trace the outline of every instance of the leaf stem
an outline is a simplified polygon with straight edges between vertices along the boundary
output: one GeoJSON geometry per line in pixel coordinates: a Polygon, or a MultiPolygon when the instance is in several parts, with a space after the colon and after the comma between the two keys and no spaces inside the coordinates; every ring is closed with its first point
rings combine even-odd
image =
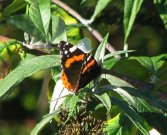
{"type": "MultiPolygon", "coordinates": [[[[74,10],[64,3],[59,0],[52,0],[53,4],[54,3],[65,10],[70,14],[73,16],[80,22],[87,27],[87,28],[98,41],[100,42],[104,39],[103,38],[99,32],[95,29],[90,26],[90,21],[85,19],[79,14],[74,10]]],[[[116,51],[115,48],[108,43],[106,46],[106,49],[110,52],[114,52],[116,51]]]]}

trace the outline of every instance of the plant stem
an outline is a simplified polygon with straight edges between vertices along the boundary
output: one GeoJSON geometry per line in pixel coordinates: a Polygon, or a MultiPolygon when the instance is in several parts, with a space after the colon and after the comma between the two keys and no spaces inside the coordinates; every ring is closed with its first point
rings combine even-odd
{"type": "MultiPolygon", "coordinates": [[[[83,17],[74,10],[64,3],[59,0],[52,0],[53,4],[54,3],[65,10],[70,14],[73,16],[80,22],[87,27],[87,28],[98,41],[100,42],[104,39],[103,38],[100,33],[89,25],[89,20],[84,19],[83,17]]],[[[106,46],[106,50],[107,48],[109,52],[114,52],[116,51],[115,48],[108,43],[106,46]]]]}

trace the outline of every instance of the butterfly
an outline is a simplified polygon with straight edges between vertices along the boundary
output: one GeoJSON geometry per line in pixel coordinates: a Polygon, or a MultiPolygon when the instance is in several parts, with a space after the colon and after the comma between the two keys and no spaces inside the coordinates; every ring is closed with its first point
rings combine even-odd
{"type": "Polygon", "coordinates": [[[101,67],[90,53],[86,53],[79,48],[78,46],[74,46],[71,44],[67,42],[63,41],[61,41],[58,45],[57,47],[60,52],[61,56],[61,63],[62,69],[61,78],[64,86],[70,91],[77,93],[79,89],[84,87],[94,79],[98,77],[101,73],[102,69],[101,67]]]}

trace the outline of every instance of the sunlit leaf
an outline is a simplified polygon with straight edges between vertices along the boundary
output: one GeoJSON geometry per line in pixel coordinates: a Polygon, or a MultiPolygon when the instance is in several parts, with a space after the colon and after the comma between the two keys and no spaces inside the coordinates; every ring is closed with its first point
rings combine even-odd
{"type": "Polygon", "coordinates": [[[167,80],[165,79],[166,77],[164,76],[167,76],[166,69],[167,71],[167,61],[166,63],[167,55],[165,54],[163,54],[158,56],[152,57],[133,57],[130,59],[134,59],[138,61],[138,63],[139,61],[141,65],[147,69],[148,69],[148,71],[150,75],[151,78],[150,79],[151,82],[157,85],[159,85],[161,81],[162,82],[163,80],[167,80]],[[164,78],[162,79],[159,78],[164,78]],[[159,80],[158,82],[156,81],[159,80]]]}
{"type": "MultiPolygon", "coordinates": [[[[81,39],[81,35],[79,27],[82,27],[77,25],[79,25],[77,19],[72,16],[62,8],[61,8],[56,5],[52,5],[52,9],[53,15],[59,17],[65,22],[66,26],[66,33],[68,38],[68,42],[72,43],[73,44],[79,43],[77,42],[81,39]]],[[[81,25],[83,26],[82,23],[81,25]]]]}
{"type": "Polygon", "coordinates": [[[117,55],[119,55],[127,53],[134,52],[136,50],[122,50],[124,51],[119,51],[113,52],[104,56],[104,59],[107,59],[113,57],[117,55]]]}
{"type": "Polygon", "coordinates": [[[156,74],[156,70],[153,64],[153,62],[150,57],[132,57],[132,59],[136,59],[139,63],[140,62],[141,65],[148,69],[151,74],[154,75],[156,74]]]}
{"type": "Polygon", "coordinates": [[[68,104],[69,112],[68,117],[66,121],[68,121],[68,120],[73,114],[76,107],[77,102],[79,97],[76,95],[75,95],[71,96],[72,97],[68,100],[68,104]]]}
{"type": "Polygon", "coordinates": [[[38,135],[40,132],[44,127],[44,126],[50,122],[58,111],[56,111],[51,114],[44,116],[44,117],[35,127],[31,132],[31,135],[38,135]]]}
{"type": "Polygon", "coordinates": [[[136,18],[138,12],[139,12],[141,5],[143,1],[144,0],[125,0],[124,13],[124,30],[125,36],[124,43],[126,43],[129,35],[132,29],[133,24],[136,18]]]}
{"type": "Polygon", "coordinates": [[[44,56],[41,56],[34,58],[30,60],[28,60],[16,68],[2,80],[0,82],[0,99],[5,94],[10,92],[10,88],[15,85],[22,81],[23,79],[32,75],[33,74],[45,69],[55,66],[59,65],[59,57],[55,55],[48,55],[44,56]]]}
{"type": "Polygon", "coordinates": [[[103,93],[105,94],[99,95],[95,94],[94,96],[96,96],[102,103],[106,108],[107,110],[107,114],[110,112],[111,108],[111,102],[110,98],[107,93],[103,93]]]}
{"type": "Polygon", "coordinates": [[[133,87],[131,88],[135,87],[133,86],[127,82],[115,76],[107,74],[103,75],[101,77],[108,80],[109,83],[113,86],[122,87],[120,86],[124,87],[122,86],[127,87],[133,87]]]}
{"type": "Polygon", "coordinates": [[[146,128],[145,122],[143,118],[144,117],[142,117],[130,106],[125,102],[113,97],[112,98],[112,102],[119,107],[119,108],[123,110],[124,112],[130,119],[141,132],[145,135],[149,135],[148,128],[147,126],[146,128]]]}
{"type": "Polygon", "coordinates": [[[104,132],[111,134],[109,135],[114,135],[121,134],[122,130],[121,124],[124,119],[126,119],[125,115],[123,119],[122,115],[118,114],[118,115],[111,119],[106,122],[106,125],[103,130],[104,130],[104,132]]]}
{"type": "Polygon", "coordinates": [[[141,93],[136,90],[134,89],[131,89],[135,91],[133,91],[134,95],[130,95],[132,94],[128,92],[130,91],[125,91],[129,88],[126,88],[126,90],[123,89],[125,88],[115,88],[117,89],[112,89],[116,92],[125,100],[132,106],[138,110],[138,112],[161,112],[161,113],[163,112],[159,109],[153,106],[144,100],[144,98],[142,94],[139,94],[141,93]]]}
{"type": "Polygon", "coordinates": [[[111,0],[98,0],[97,4],[96,5],[95,10],[90,20],[92,21],[90,22],[94,21],[94,20],[99,13],[107,6],[110,1],[113,1],[111,0]]]}
{"type": "Polygon", "coordinates": [[[48,30],[51,16],[50,7],[50,0],[32,0],[30,4],[29,13],[30,17],[32,21],[38,29],[44,36],[48,41],[49,39],[48,34],[48,30]]]}
{"type": "Polygon", "coordinates": [[[51,41],[53,44],[58,43],[61,41],[67,41],[66,36],[66,29],[64,21],[59,17],[53,16],[52,14],[52,39],[51,40],[53,41],[51,41]]]}
{"type": "Polygon", "coordinates": [[[161,18],[165,26],[165,27],[167,31],[167,1],[165,0],[154,0],[154,3],[158,10],[161,18]]]}
{"type": "Polygon", "coordinates": [[[95,57],[96,61],[101,62],[103,63],[105,52],[105,47],[107,44],[107,39],[108,41],[109,32],[104,38],[100,45],[99,45],[97,49],[94,57],[95,57]]]}
{"type": "Polygon", "coordinates": [[[127,135],[133,135],[137,133],[137,129],[127,117],[127,116],[123,114],[119,114],[113,118],[108,120],[105,125],[103,130],[106,134],[113,135],[122,135],[120,134],[127,135]]]}
{"type": "Polygon", "coordinates": [[[71,97],[69,101],[69,111],[72,113],[73,112],[75,107],[76,107],[77,99],[78,101],[78,96],[75,95],[71,97]]]}
{"type": "Polygon", "coordinates": [[[41,34],[41,33],[36,27],[32,21],[31,20],[29,16],[27,15],[14,15],[16,16],[12,16],[8,18],[7,17],[7,21],[12,24],[21,29],[25,32],[26,32],[31,35],[36,36],[39,38],[44,39],[46,38],[41,34]]]}
{"type": "Polygon", "coordinates": [[[7,42],[0,42],[0,52],[5,48],[10,46],[18,44],[19,43],[15,40],[13,39],[7,42]]]}
{"type": "Polygon", "coordinates": [[[135,108],[139,112],[153,112],[162,113],[167,111],[167,104],[162,101],[156,97],[150,94],[145,93],[141,92],[142,91],[134,88],[126,87],[124,87],[118,88],[114,86],[110,85],[106,85],[104,86],[100,88],[99,87],[99,91],[100,93],[104,91],[110,91],[114,92],[118,94],[126,101],[127,101],[127,103],[135,108]]]}

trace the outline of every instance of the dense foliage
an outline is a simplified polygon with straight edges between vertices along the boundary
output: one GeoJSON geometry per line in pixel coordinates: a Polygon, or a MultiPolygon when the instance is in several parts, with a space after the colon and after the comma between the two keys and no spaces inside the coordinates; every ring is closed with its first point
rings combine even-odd
{"type": "MultiPolygon", "coordinates": [[[[140,134],[149,135],[150,130],[155,129],[162,134],[166,134],[167,128],[167,106],[166,102],[167,98],[167,53],[166,55],[167,47],[167,0],[152,0],[148,1],[138,0],[88,0],[84,0],[80,1],[76,0],[71,1],[65,0],[61,1],[57,0],[15,0],[2,3],[0,7],[0,84],[0,109],[5,111],[0,112],[2,116],[2,120],[17,118],[18,111],[17,106],[20,101],[25,112],[26,109],[27,115],[34,113],[36,108],[37,119],[42,121],[31,127],[31,135],[42,134],[81,134],[140,135],[140,134]],[[60,57],[58,50],[56,50],[56,44],[63,40],[75,44],[82,42],[85,46],[94,47],[92,53],[97,61],[102,64],[103,72],[98,79],[93,81],[88,85],[76,94],[61,95],[62,91],[59,83],[61,74],[60,57]],[[10,105],[10,111],[5,103],[17,101],[14,105],[10,105]],[[50,104],[50,113],[47,112],[50,104]],[[81,16],[83,16],[90,19],[85,19],[81,16]],[[57,93],[57,95],[52,95],[52,93],[57,93]],[[49,101],[48,105],[46,95],[49,101]],[[45,114],[43,118],[40,117],[45,114]]],[[[18,131],[11,131],[20,134],[23,129],[18,129],[18,131]]],[[[9,132],[0,129],[0,133],[5,133],[9,132]]],[[[25,134],[29,131],[24,130],[25,134]]],[[[36,123],[32,121],[28,123],[36,123]]]]}

